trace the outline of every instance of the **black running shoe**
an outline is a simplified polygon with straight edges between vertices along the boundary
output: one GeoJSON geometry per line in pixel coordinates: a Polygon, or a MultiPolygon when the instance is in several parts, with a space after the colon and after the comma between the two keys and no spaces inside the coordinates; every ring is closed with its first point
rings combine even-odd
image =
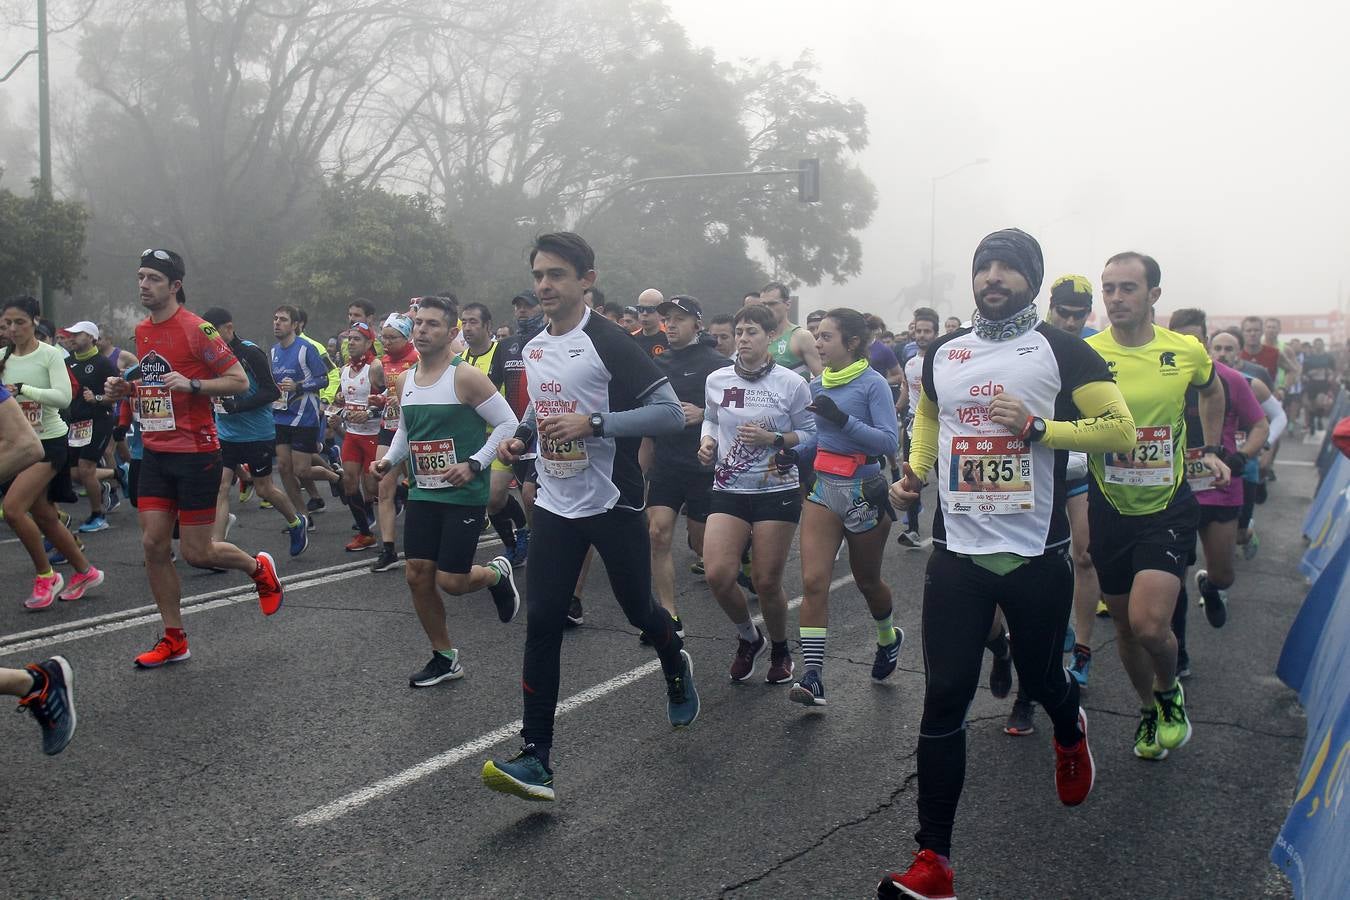
{"type": "Polygon", "coordinates": [[[67,660],[59,655],[25,667],[34,679],[34,689],[19,701],[19,708],[30,710],[42,730],[43,752],[48,755],[58,755],[69,743],[75,731],[77,718],[73,698],[73,672],[67,660]]]}
{"type": "Polygon", "coordinates": [[[994,657],[989,676],[989,686],[992,696],[998,699],[1004,699],[1009,695],[1012,685],[1012,664],[1011,649],[1002,657],[994,657]]]}
{"type": "Polygon", "coordinates": [[[579,627],[584,623],[582,601],[578,596],[573,595],[570,603],[565,622],[565,627],[579,627]]]}
{"type": "Polygon", "coordinates": [[[384,572],[397,567],[403,563],[396,551],[382,546],[381,553],[371,566],[370,571],[374,573],[384,572]]]}
{"type": "Polygon", "coordinates": [[[306,509],[310,514],[319,514],[326,511],[326,504],[324,500],[320,498],[312,498],[308,501],[306,509]]]}
{"type": "Polygon", "coordinates": [[[450,659],[438,652],[434,652],[430,660],[422,670],[410,676],[409,685],[413,688],[423,688],[433,686],[447,680],[455,680],[463,677],[464,671],[458,660],[458,654],[456,650],[454,660],[450,659]]]}
{"type": "Polygon", "coordinates": [[[497,556],[487,564],[488,568],[495,570],[499,576],[498,583],[489,587],[489,592],[495,604],[500,621],[507,624],[515,618],[520,606],[519,593],[515,585],[511,560],[505,556],[497,556]]]}

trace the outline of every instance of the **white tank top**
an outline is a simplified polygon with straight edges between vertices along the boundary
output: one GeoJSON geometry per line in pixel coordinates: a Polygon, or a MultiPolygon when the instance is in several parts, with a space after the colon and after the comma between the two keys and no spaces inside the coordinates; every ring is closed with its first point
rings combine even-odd
{"type": "MultiPolygon", "coordinates": [[[[370,372],[372,368],[368,365],[363,365],[359,373],[353,375],[351,365],[346,365],[341,370],[341,393],[344,409],[366,409],[369,405],[371,391],[370,372]]],[[[346,424],[347,433],[366,436],[378,434],[380,429],[380,415],[372,413],[365,423],[357,423],[347,419],[346,424]]]]}

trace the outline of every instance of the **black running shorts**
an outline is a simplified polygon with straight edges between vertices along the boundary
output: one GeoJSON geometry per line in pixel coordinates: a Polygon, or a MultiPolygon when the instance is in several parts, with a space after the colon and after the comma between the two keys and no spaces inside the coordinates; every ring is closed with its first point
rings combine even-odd
{"type": "Polygon", "coordinates": [[[404,558],[435,561],[437,570],[453,574],[467,574],[472,568],[485,517],[485,506],[469,506],[431,501],[409,499],[405,506],[404,539],[404,558]]]}
{"type": "Polygon", "coordinates": [[[717,490],[711,492],[710,514],[720,513],[730,515],[751,524],[762,521],[779,521],[797,523],[801,517],[802,497],[798,487],[764,493],[735,493],[717,490]]]}
{"type": "Polygon", "coordinates": [[[1168,507],[1152,515],[1124,516],[1115,510],[1097,488],[1094,481],[1089,493],[1089,551],[1097,573],[1102,594],[1125,595],[1131,591],[1135,574],[1148,569],[1164,571],[1181,578],[1184,574],[1189,556],[1194,546],[1200,515],[1200,506],[1188,487],[1184,485],[1168,507]]]}
{"type": "Polygon", "coordinates": [[[650,473],[647,500],[647,507],[665,507],[675,510],[677,514],[684,508],[688,519],[695,522],[705,522],[710,511],[713,476],[712,472],[667,469],[650,473]]]}

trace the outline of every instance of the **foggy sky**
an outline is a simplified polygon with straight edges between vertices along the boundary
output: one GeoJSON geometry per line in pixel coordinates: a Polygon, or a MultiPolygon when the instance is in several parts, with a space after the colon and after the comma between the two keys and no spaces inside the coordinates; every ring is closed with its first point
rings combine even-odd
{"type": "Polygon", "coordinates": [[[1196,305],[1217,313],[1322,313],[1337,308],[1338,292],[1350,295],[1350,56],[1343,47],[1350,19],[1345,5],[1326,3],[1187,2],[1112,4],[1091,0],[912,2],[908,0],[734,0],[667,0],[695,44],[712,47],[721,58],[795,59],[801,48],[813,49],[822,84],[835,95],[859,99],[868,109],[871,142],[860,161],[879,189],[879,209],[864,237],[863,273],[849,284],[803,289],[806,308],[842,303],[899,318],[893,300],[899,288],[916,282],[929,252],[930,179],[979,157],[991,160],[938,183],[937,265],[966,279],[975,244],[988,232],[1011,224],[1037,236],[1045,250],[1047,280],[1072,271],[1098,282],[1104,260],[1113,252],[1130,248],[1156,256],[1163,271],[1161,310],[1196,305]]]}

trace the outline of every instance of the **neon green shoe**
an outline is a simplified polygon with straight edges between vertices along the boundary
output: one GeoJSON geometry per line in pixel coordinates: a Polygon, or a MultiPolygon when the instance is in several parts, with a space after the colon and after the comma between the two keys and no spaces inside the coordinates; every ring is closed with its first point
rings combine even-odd
{"type": "Polygon", "coordinates": [[[1157,736],[1159,716],[1156,706],[1152,709],[1141,711],[1141,719],[1135,735],[1134,754],[1139,758],[1149,760],[1160,760],[1166,758],[1169,751],[1158,743],[1157,736]]]}
{"type": "Polygon", "coordinates": [[[1172,691],[1162,693],[1154,691],[1155,704],[1158,714],[1157,741],[1164,749],[1173,750],[1182,747],[1191,738],[1192,728],[1184,707],[1184,691],[1178,679],[1172,691]]]}

